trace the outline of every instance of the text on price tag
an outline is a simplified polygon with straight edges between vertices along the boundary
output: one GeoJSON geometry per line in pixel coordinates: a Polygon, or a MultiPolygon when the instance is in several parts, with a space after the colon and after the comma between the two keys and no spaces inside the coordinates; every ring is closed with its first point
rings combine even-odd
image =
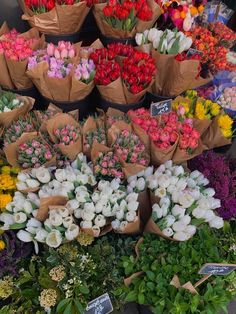
{"type": "Polygon", "coordinates": [[[86,309],[85,314],[107,314],[112,312],[113,311],[113,307],[109,296],[108,293],[106,293],[89,302],[86,309]]]}
{"type": "Polygon", "coordinates": [[[236,269],[236,264],[228,264],[212,263],[208,263],[204,265],[203,266],[198,273],[200,274],[211,275],[227,275],[229,274],[236,269]]]}
{"type": "Polygon", "coordinates": [[[202,56],[203,54],[203,52],[193,48],[190,48],[187,53],[187,57],[190,57],[197,54],[198,55],[202,56]]]}
{"type": "Polygon", "coordinates": [[[169,99],[167,100],[154,103],[151,104],[151,116],[155,117],[156,116],[164,114],[171,112],[172,108],[171,106],[172,100],[173,99],[169,99]]]}

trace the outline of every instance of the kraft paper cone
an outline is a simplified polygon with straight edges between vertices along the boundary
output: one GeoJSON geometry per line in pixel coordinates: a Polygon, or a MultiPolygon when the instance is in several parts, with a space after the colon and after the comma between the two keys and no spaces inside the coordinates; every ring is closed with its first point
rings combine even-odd
{"type": "Polygon", "coordinates": [[[162,13],[162,11],[160,7],[155,0],[147,0],[147,3],[151,10],[153,14],[152,19],[149,21],[143,21],[138,19],[138,24],[137,22],[136,28],[137,32],[142,32],[146,30],[151,28],[162,13]]]}
{"type": "Polygon", "coordinates": [[[96,164],[96,160],[99,156],[100,153],[106,153],[111,151],[113,150],[104,145],[99,143],[96,141],[95,141],[92,146],[91,155],[91,159],[94,165],[96,164]]]}
{"type": "Polygon", "coordinates": [[[178,144],[178,138],[177,141],[172,146],[167,149],[161,150],[163,149],[160,149],[155,145],[153,141],[151,141],[151,162],[154,166],[158,166],[163,163],[167,161],[172,159],[173,156],[175,151],[178,144]]]}
{"type": "Polygon", "coordinates": [[[4,22],[1,27],[0,30],[0,36],[1,36],[9,32],[10,30],[6,22],[4,22]]]}
{"type": "Polygon", "coordinates": [[[157,70],[156,74],[155,75],[155,82],[153,85],[153,93],[155,94],[167,96],[168,95],[163,94],[163,89],[165,82],[169,79],[172,72],[172,67],[175,56],[176,55],[166,54],[161,54],[157,51],[153,49],[152,48],[151,55],[153,59],[154,57],[157,70]]]}
{"type": "Polygon", "coordinates": [[[151,191],[150,189],[149,193],[150,201],[151,208],[154,204],[159,204],[160,200],[160,197],[159,197],[155,195],[155,191],[151,191]]]}
{"type": "Polygon", "coordinates": [[[101,229],[103,230],[99,232],[101,233],[96,233],[95,230],[94,230],[91,228],[81,228],[81,231],[94,237],[99,237],[104,235],[110,232],[111,230],[112,232],[112,228],[110,224],[108,225],[101,229]]]}
{"type": "Polygon", "coordinates": [[[126,100],[123,88],[123,86],[121,78],[118,78],[118,79],[105,86],[101,85],[97,85],[97,87],[102,97],[107,101],[119,104],[126,104],[126,100]]]}
{"type": "Polygon", "coordinates": [[[117,121],[108,129],[107,134],[108,144],[109,146],[113,146],[116,140],[119,135],[123,130],[127,130],[131,132],[132,130],[132,129],[131,125],[123,121],[117,121]]]}
{"type": "Polygon", "coordinates": [[[49,99],[52,99],[56,101],[70,101],[71,80],[71,75],[69,75],[64,78],[60,78],[48,77],[46,74],[45,77],[44,77],[46,85],[51,94],[51,98],[49,99]]]}
{"type": "Polygon", "coordinates": [[[28,62],[28,58],[27,60],[19,61],[11,60],[6,58],[6,61],[11,78],[13,82],[17,89],[25,89],[29,88],[33,86],[33,84],[29,77],[26,75],[28,62]]]}
{"type": "Polygon", "coordinates": [[[171,74],[168,79],[164,83],[163,89],[162,91],[163,95],[168,96],[173,96],[178,95],[187,90],[190,89],[196,88],[207,83],[212,80],[212,77],[205,79],[198,77],[199,71],[200,61],[196,60],[188,60],[180,61],[173,59],[171,67],[171,74]]]}
{"type": "Polygon", "coordinates": [[[134,123],[132,123],[133,131],[134,129],[135,134],[137,134],[142,142],[145,146],[147,154],[150,156],[150,148],[151,144],[149,135],[138,125],[134,123]]]}
{"type": "Polygon", "coordinates": [[[197,119],[193,119],[193,125],[194,129],[196,129],[200,134],[201,135],[209,128],[212,122],[212,120],[208,119],[202,119],[204,120],[197,119]]]}
{"type": "Polygon", "coordinates": [[[140,215],[141,222],[142,224],[142,229],[146,224],[147,222],[150,218],[152,213],[152,209],[151,207],[149,194],[146,188],[144,191],[140,192],[138,196],[139,208],[138,208],[140,215]]]}
{"type": "Polygon", "coordinates": [[[161,236],[161,237],[171,241],[180,242],[170,237],[165,236],[162,232],[161,230],[156,224],[152,218],[150,218],[147,223],[144,229],[144,232],[149,233],[155,234],[161,236]]]}
{"type": "Polygon", "coordinates": [[[38,210],[37,211],[36,219],[42,222],[44,222],[48,217],[49,207],[55,205],[62,205],[62,206],[66,205],[66,204],[68,200],[66,197],[60,196],[52,196],[50,197],[41,198],[40,201],[40,206],[38,210]]]}
{"type": "MultiPolygon", "coordinates": [[[[122,166],[122,170],[127,180],[130,176],[133,176],[140,172],[144,171],[146,168],[147,167],[138,164],[132,163],[128,163],[124,162],[120,157],[120,162],[122,166]]],[[[117,156],[119,156],[118,153],[117,156]]]]}
{"type": "MultiPolygon", "coordinates": [[[[192,154],[188,154],[185,149],[180,149],[178,145],[177,147],[172,158],[173,162],[177,164],[182,163],[199,155],[204,151],[204,148],[201,139],[199,139],[198,143],[198,147],[194,150],[192,154]]],[[[181,138],[181,135],[180,136],[181,138]]]]}
{"type": "Polygon", "coordinates": [[[97,24],[101,32],[104,36],[116,38],[129,38],[134,37],[136,32],[135,27],[132,31],[128,31],[116,29],[111,26],[106,22],[104,18],[103,9],[106,5],[106,3],[101,3],[99,4],[95,4],[93,9],[93,13],[97,24]]]}
{"type": "Polygon", "coordinates": [[[138,211],[138,216],[137,216],[135,221],[133,222],[128,223],[125,228],[121,231],[115,231],[116,233],[123,234],[137,234],[141,233],[142,226],[141,223],[140,214],[138,211]]]}
{"type": "Polygon", "coordinates": [[[33,98],[25,96],[22,96],[16,95],[17,98],[24,102],[24,103],[25,104],[20,107],[16,108],[9,112],[4,112],[0,113],[0,125],[6,127],[10,126],[12,122],[16,120],[21,116],[25,116],[33,107],[35,101],[33,98]]]}
{"type": "Polygon", "coordinates": [[[125,84],[123,84],[124,95],[125,95],[126,100],[126,104],[133,104],[139,102],[146,93],[148,88],[148,87],[152,86],[153,82],[151,82],[147,88],[137,94],[134,94],[129,91],[125,84]]]}
{"type": "Polygon", "coordinates": [[[129,277],[124,279],[124,282],[125,286],[129,287],[131,284],[133,279],[134,279],[141,276],[141,275],[145,273],[142,271],[138,272],[137,272],[133,274],[129,277]]]}
{"type": "Polygon", "coordinates": [[[152,44],[150,43],[146,44],[145,44],[138,46],[135,47],[136,50],[146,53],[150,55],[152,50],[152,44]]]}
{"type": "Polygon", "coordinates": [[[76,79],[74,75],[72,74],[71,82],[71,86],[70,95],[69,97],[70,101],[82,100],[83,99],[91,93],[94,87],[94,81],[92,81],[88,84],[86,84],[76,79]]]}
{"type": "Polygon", "coordinates": [[[202,136],[202,138],[201,138],[204,148],[209,150],[210,149],[227,145],[231,144],[231,139],[225,138],[222,133],[220,128],[218,125],[218,118],[220,116],[218,116],[214,118],[213,118],[212,122],[210,126],[202,136]]]}
{"type": "MultiPolygon", "coordinates": [[[[54,134],[54,131],[58,128],[68,125],[71,125],[75,127],[79,127],[79,124],[75,121],[71,115],[64,113],[60,113],[58,114],[52,118],[47,121],[47,127],[46,127],[51,140],[55,143],[59,142],[54,134]]],[[[82,141],[81,134],[77,140],[74,144],[67,145],[59,144],[56,146],[59,148],[63,155],[67,156],[70,160],[74,160],[77,156],[82,150],[82,141]]]]}
{"type": "Polygon", "coordinates": [[[34,84],[42,95],[47,98],[52,99],[52,95],[50,91],[49,92],[49,88],[46,83],[45,78],[47,75],[48,67],[48,63],[44,61],[39,63],[38,64],[38,65],[32,69],[31,69],[27,71],[27,75],[30,77],[34,84]]]}
{"type": "Polygon", "coordinates": [[[111,108],[109,107],[106,113],[107,116],[120,117],[124,117],[125,114],[123,114],[125,113],[117,109],[111,108]]]}
{"type": "Polygon", "coordinates": [[[91,115],[90,118],[89,116],[83,126],[82,130],[83,138],[82,136],[83,144],[83,153],[89,158],[91,158],[91,147],[87,149],[85,146],[85,139],[86,135],[90,132],[98,130],[97,129],[97,125],[95,120],[91,115]]]}

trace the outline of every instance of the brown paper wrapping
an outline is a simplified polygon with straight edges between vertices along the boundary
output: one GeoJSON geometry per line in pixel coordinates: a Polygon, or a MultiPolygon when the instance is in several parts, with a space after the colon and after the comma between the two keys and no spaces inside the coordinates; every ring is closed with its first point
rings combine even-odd
{"type": "Polygon", "coordinates": [[[111,230],[112,232],[112,226],[109,224],[104,227],[102,229],[99,234],[95,233],[95,231],[91,228],[81,228],[81,231],[90,235],[94,237],[99,237],[104,235],[110,232],[111,230]]]}
{"type": "Polygon", "coordinates": [[[89,52],[85,49],[88,48],[93,48],[93,50],[104,48],[104,46],[101,41],[102,40],[98,39],[96,40],[88,47],[81,47],[80,51],[79,52],[79,57],[82,58],[88,59],[90,56],[91,52],[89,52]]]}
{"type": "Polygon", "coordinates": [[[6,127],[10,126],[11,123],[16,120],[21,116],[25,116],[33,107],[35,101],[33,98],[25,96],[16,95],[16,97],[24,102],[24,103],[25,104],[20,107],[14,109],[10,112],[4,112],[0,113],[0,125],[6,127]]]}
{"type": "Polygon", "coordinates": [[[155,145],[153,141],[151,141],[151,162],[154,166],[158,166],[163,163],[167,161],[172,159],[173,156],[175,151],[178,144],[178,138],[177,140],[172,146],[167,149],[161,150],[163,149],[160,149],[155,145]]]}
{"type": "MultiPolygon", "coordinates": [[[[8,162],[11,166],[16,167],[21,167],[18,163],[18,149],[20,144],[24,143],[29,140],[39,137],[38,133],[36,132],[32,132],[30,133],[23,133],[19,139],[15,142],[11,144],[4,148],[4,151],[8,162]]],[[[45,163],[44,166],[47,167],[54,165],[55,165],[56,161],[56,156],[54,156],[51,160],[45,163]]]]}
{"type": "Polygon", "coordinates": [[[160,199],[159,197],[155,195],[155,192],[150,190],[149,192],[150,202],[151,207],[155,204],[159,204],[160,200],[160,199]]]}
{"type": "Polygon", "coordinates": [[[135,47],[136,50],[146,53],[150,55],[152,50],[152,44],[150,43],[146,43],[148,44],[145,44],[138,46],[135,47]]]}
{"type": "Polygon", "coordinates": [[[152,218],[150,218],[147,223],[144,229],[144,232],[151,233],[161,236],[161,237],[171,241],[180,242],[170,237],[165,236],[162,232],[161,230],[156,224],[152,218]]]}
{"type": "Polygon", "coordinates": [[[125,163],[120,157],[120,162],[122,166],[122,170],[124,174],[126,179],[127,179],[131,176],[133,176],[142,171],[146,169],[146,167],[138,164],[130,163],[125,163]]]}
{"type": "Polygon", "coordinates": [[[69,101],[70,99],[70,95],[71,79],[71,75],[69,75],[64,78],[60,78],[48,77],[46,73],[45,72],[44,81],[45,79],[45,84],[47,87],[47,88],[51,95],[50,99],[52,99],[56,101],[69,101]]]}
{"type": "Polygon", "coordinates": [[[123,90],[123,86],[121,78],[118,78],[118,79],[109,84],[105,86],[101,85],[97,85],[97,87],[101,95],[105,100],[115,103],[122,104],[126,104],[126,101],[125,96],[123,90]]]}
{"type": "Polygon", "coordinates": [[[94,87],[94,81],[92,81],[88,84],[86,84],[76,79],[74,75],[72,75],[71,82],[71,88],[69,98],[70,101],[82,100],[83,99],[91,93],[94,87]]]}
{"type": "MultiPolygon", "coordinates": [[[[192,154],[188,154],[185,149],[180,149],[178,145],[177,147],[172,158],[173,162],[177,164],[182,163],[199,155],[203,152],[204,148],[204,147],[200,138],[198,142],[198,147],[194,150],[192,154]]],[[[181,138],[181,135],[180,136],[181,138]]]]}
{"type": "Polygon", "coordinates": [[[148,86],[147,88],[146,88],[142,91],[137,94],[134,94],[130,92],[124,83],[123,84],[124,96],[125,94],[126,102],[127,104],[131,104],[136,103],[142,99],[142,98],[146,93],[149,87],[151,87],[153,85],[154,81],[152,81],[148,86]]]}
{"type": "Polygon", "coordinates": [[[13,82],[17,89],[25,89],[29,88],[33,86],[32,81],[26,75],[28,60],[18,61],[11,60],[6,58],[6,62],[8,67],[9,72],[13,82]]]}
{"type": "Polygon", "coordinates": [[[218,116],[214,118],[213,118],[212,122],[210,126],[202,136],[202,142],[204,146],[204,149],[211,149],[217,147],[223,146],[231,144],[231,139],[225,138],[222,133],[220,128],[218,125],[218,118],[220,116],[218,116]]]}
{"type": "Polygon", "coordinates": [[[108,144],[110,146],[114,145],[115,142],[117,138],[121,132],[121,131],[125,130],[132,131],[132,129],[131,125],[123,121],[117,121],[109,128],[107,132],[108,144]]]}
{"type": "Polygon", "coordinates": [[[166,54],[161,54],[157,51],[153,49],[152,48],[151,55],[155,60],[157,71],[155,77],[155,82],[153,85],[153,93],[155,94],[167,96],[168,95],[163,94],[163,87],[165,83],[169,80],[171,75],[172,75],[172,67],[175,56],[176,55],[166,54]]]}
{"type": "Polygon", "coordinates": [[[212,122],[212,120],[208,119],[202,119],[204,120],[196,119],[194,117],[193,121],[193,125],[194,129],[196,129],[200,134],[201,135],[209,128],[212,122]]]}
{"type": "Polygon", "coordinates": [[[142,224],[142,229],[146,224],[149,219],[150,219],[152,211],[149,194],[147,189],[143,190],[145,191],[140,192],[138,197],[139,207],[140,217],[142,224]]]}
{"type": "Polygon", "coordinates": [[[19,3],[24,13],[21,19],[28,21],[31,26],[37,28],[41,32],[47,34],[52,34],[56,35],[61,34],[71,34],[79,31],[89,11],[85,1],[80,2],[73,5],[57,5],[51,11],[44,13],[38,15],[33,13],[30,9],[26,7],[23,0],[18,0],[19,3]]]}
{"type": "Polygon", "coordinates": [[[115,231],[116,233],[123,234],[137,234],[141,233],[142,225],[139,211],[138,214],[138,215],[135,221],[133,222],[128,223],[125,228],[121,231],[115,231]]]}
{"type": "Polygon", "coordinates": [[[97,125],[95,119],[91,116],[89,117],[88,117],[82,128],[82,132],[83,136],[82,138],[83,142],[83,153],[89,158],[91,158],[91,146],[88,150],[85,146],[85,138],[86,136],[89,132],[97,130],[97,125]]]}
{"type": "Polygon", "coordinates": [[[111,151],[113,150],[104,145],[99,143],[96,140],[93,144],[91,152],[91,159],[94,165],[96,165],[96,160],[99,156],[100,153],[106,153],[111,151]]]}
{"type": "Polygon", "coordinates": [[[151,143],[149,135],[138,125],[134,123],[132,123],[132,126],[135,133],[136,134],[138,135],[140,139],[143,143],[145,146],[147,154],[151,155],[150,154],[150,149],[151,143]]]}
{"type": "Polygon", "coordinates": [[[105,3],[95,4],[94,6],[93,13],[97,24],[102,34],[109,37],[118,38],[130,38],[134,37],[137,32],[142,32],[147,29],[151,28],[155,22],[159,17],[162,13],[161,9],[157,3],[153,0],[149,0],[147,1],[153,13],[153,18],[149,21],[144,21],[137,19],[137,22],[136,27],[134,27],[132,31],[127,31],[116,29],[112,27],[106,22],[104,18],[103,9],[106,5],[105,3]]]}
{"type": "Polygon", "coordinates": [[[50,197],[41,198],[40,201],[40,206],[38,210],[37,211],[36,219],[42,222],[43,222],[47,219],[50,206],[57,205],[66,205],[66,204],[68,200],[66,197],[60,196],[52,196],[50,197]]]}
{"type": "MultiPolygon", "coordinates": [[[[54,134],[55,129],[68,125],[71,125],[75,127],[79,127],[79,123],[75,121],[71,115],[64,113],[59,113],[54,117],[48,120],[47,123],[47,130],[49,135],[51,139],[54,143],[57,143],[57,139],[55,135],[54,134]]],[[[81,134],[74,144],[67,145],[59,144],[57,145],[63,155],[67,156],[70,160],[74,160],[77,156],[82,150],[82,139],[81,134]]]]}
{"type": "MultiPolygon", "coordinates": [[[[162,94],[166,96],[175,96],[180,94],[186,90],[196,88],[202,85],[206,84],[212,80],[212,77],[206,78],[207,79],[200,78],[202,77],[197,78],[199,71],[200,61],[196,60],[188,60],[180,61],[173,59],[171,61],[171,69],[168,75],[168,79],[165,80],[162,86],[162,94]]],[[[157,75],[159,74],[159,70],[157,75]]]]}
{"type": "Polygon", "coordinates": [[[190,293],[194,294],[198,294],[197,290],[195,288],[192,284],[191,282],[188,282],[183,285],[182,286],[179,279],[180,278],[176,275],[175,274],[170,283],[170,285],[171,285],[175,286],[177,289],[181,289],[180,288],[188,290],[190,293]]]}
{"type": "Polygon", "coordinates": [[[142,271],[139,272],[137,272],[128,277],[124,279],[124,282],[125,286],[129,287],[131,284],[133,279],[134,279],[141,276],[141,275],[145,273],[142,271]]]}

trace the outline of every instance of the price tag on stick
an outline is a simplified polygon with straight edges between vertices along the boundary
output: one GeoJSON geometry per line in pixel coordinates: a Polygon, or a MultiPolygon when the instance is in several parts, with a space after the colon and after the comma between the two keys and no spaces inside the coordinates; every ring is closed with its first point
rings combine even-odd
{"type": "Polygon", "coordinates": [[[107,314],[112,312],[113,311],[113,307],[109,296],[108,293],[106,293],[93,300],[88,303],[86,310],[84,314],[107,314]]]}
{"type": "Polygon", "coordinates": [[[172,108],[171,103],[172,103],[172,99],[169,99],[167,100],[154,103],[151,104],[151,109],[150,107],[151,112],[151,116],[155,117],[156,116],[171,112],[172,108]]]}
{"type": "Polygon", "coordinates": [[[212,263],[208,263],[204,265],[203,266],[198,273],[200,274],[209,275],[227,275],[229,274],[236,269],[236,264],[228,264],[212,263]]]}

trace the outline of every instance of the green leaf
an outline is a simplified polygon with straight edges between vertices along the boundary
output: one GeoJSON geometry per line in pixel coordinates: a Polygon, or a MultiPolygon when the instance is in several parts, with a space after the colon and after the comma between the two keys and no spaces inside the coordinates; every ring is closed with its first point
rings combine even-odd
{"type": "Polygon", "coordinates": [[[79,289],[81,292],[81,293],[85,294],[89,294],[89,290],[87,286],[80,286],[79,289]]]}
{"type": "Polygon", "coordinates": [[[138,296],[138,303],[140,304],[144,304],[145,302],[145,297],[143,293],[139,293],[138,296]]]}
{"type": "Polygon", "coordinates": [[[137,295],[135,291],[130,291],[127,296],[126,295],[125,301],[128,302],[136,301],[137,295]]]}
{"type": "Polygon", "coordinates": [[[78,314],[83,314],[84,313],[84,309],[82,305],[77,298],[76,300],[75,298],[74,302],[75,306],[78,311],[78,314]]]}
{"type": "Polygon", "coordinates": [[[60,301],[57,306],[56,312],[63,312],[69,302],[71,302],[71,299],[64,299],[60,301]]]}
{"type": "Polygon", "coordinates": [[[147,271],[146,273],[148,278],[152,281],[155,279],[155,276],[154,272],[150,271],[147,271]]]}
{"type": "Polygon", "coordinates": [[[64,314],[72,314],[72,301],[71,299],[68,305],[67,305],[63,313],[64,314]]]}
{"type": "Polygon", "coordinates": [[[24,223],[16,223],[11,225],[10,228],[12,230],[24,229],[26,226],[26,222],[24,223]]]}

